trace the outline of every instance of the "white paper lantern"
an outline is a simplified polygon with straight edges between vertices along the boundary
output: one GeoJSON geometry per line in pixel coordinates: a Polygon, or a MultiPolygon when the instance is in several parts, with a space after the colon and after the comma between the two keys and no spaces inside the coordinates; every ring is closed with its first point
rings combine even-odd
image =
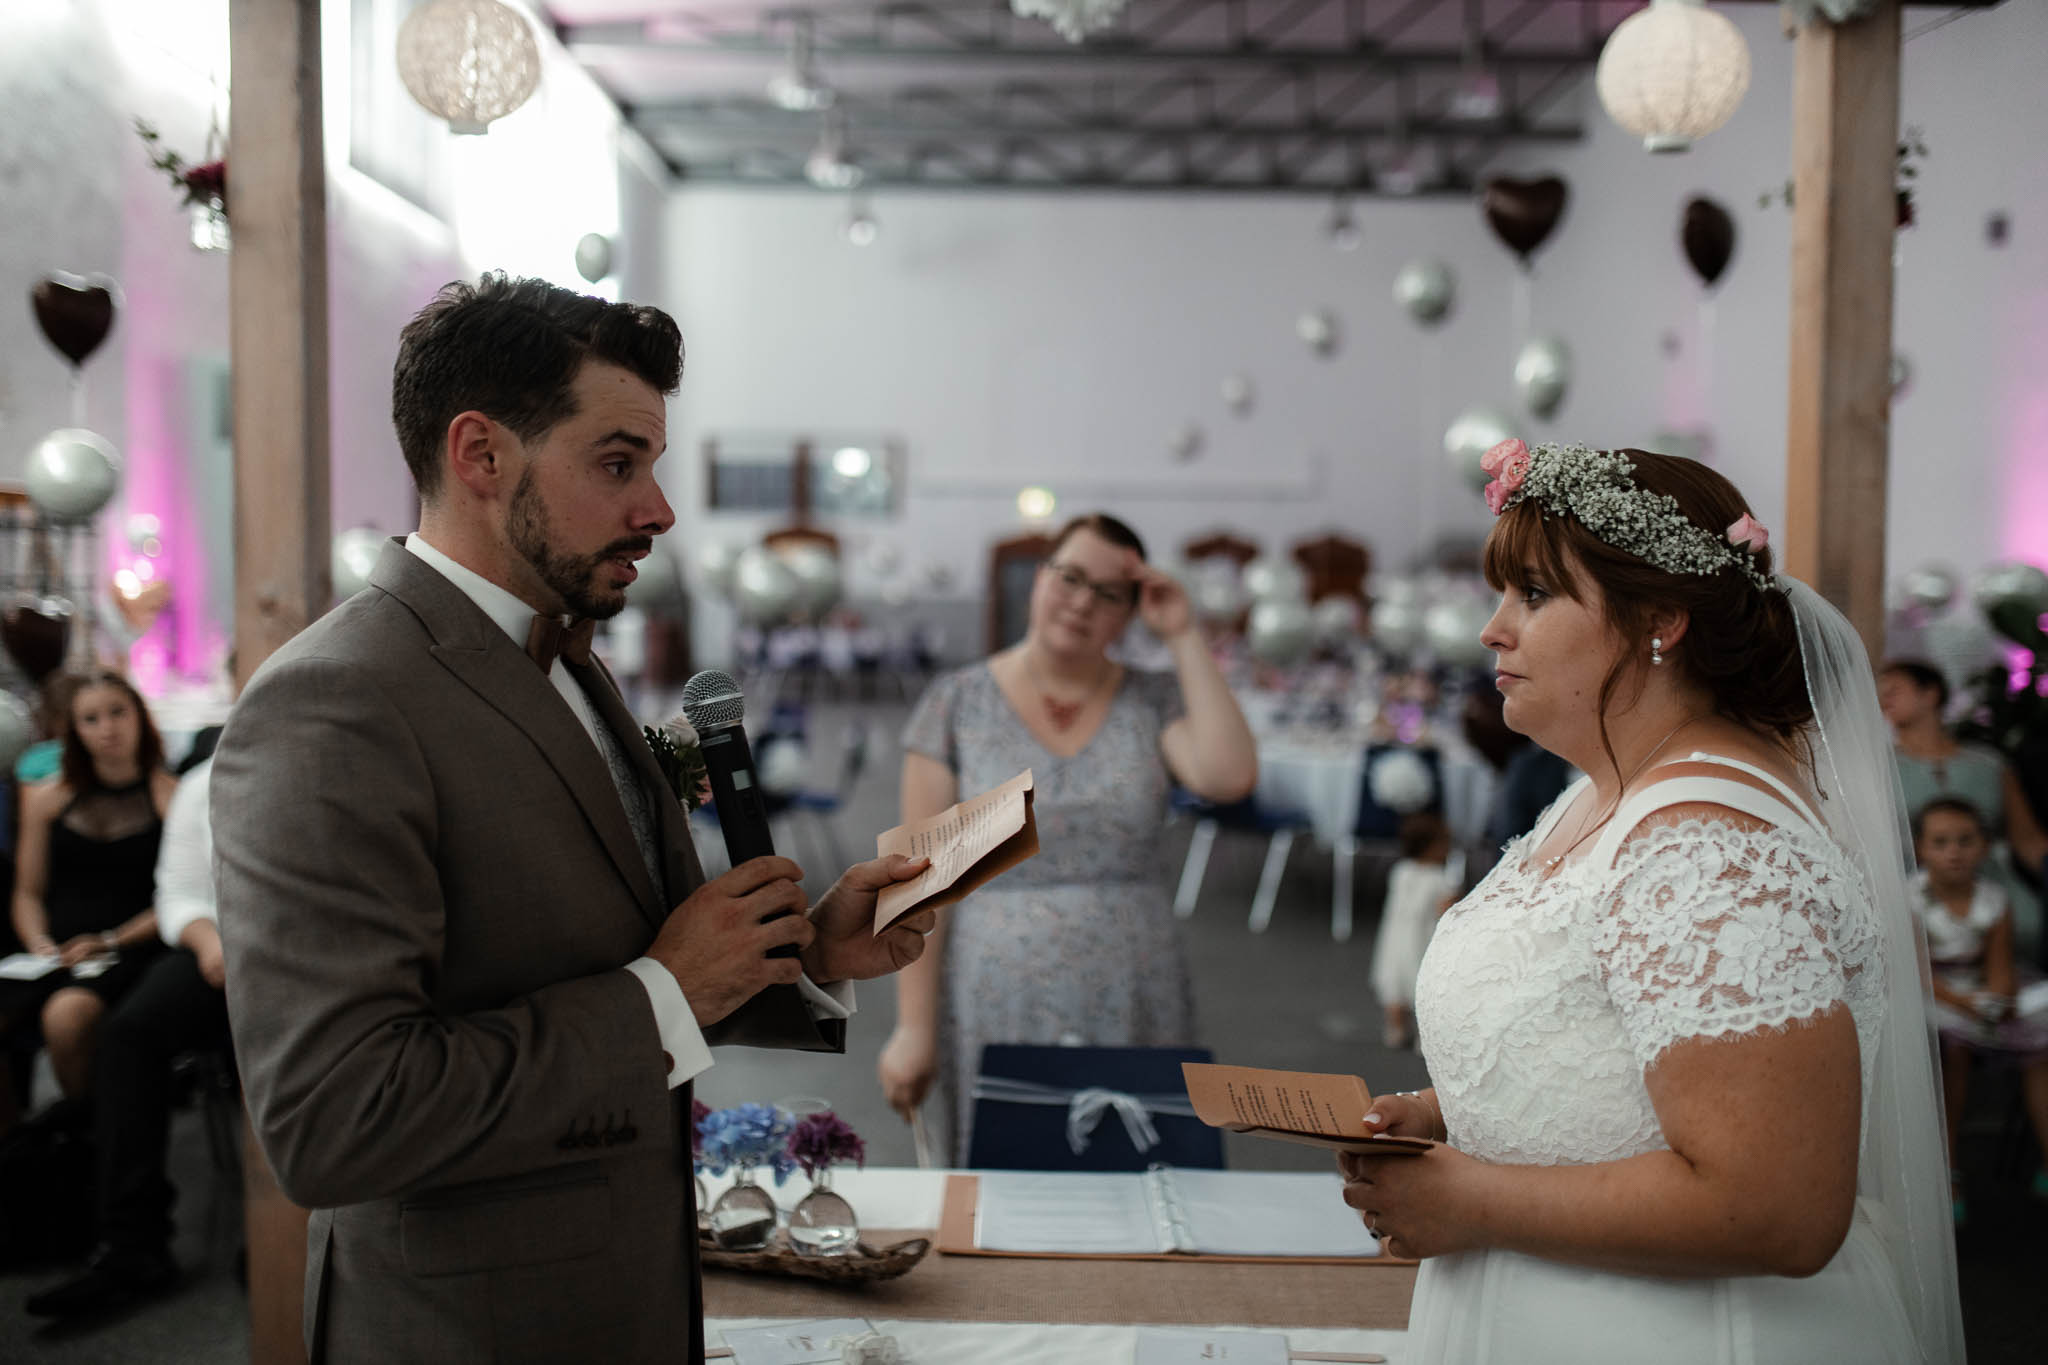
{"type": "Polygon", "coordinates": [[[499,0],[430,0],[410,14],[399,29],[396,44],[398,71],[408,91],[425,110],[447,121],[452,133],[484,134],[490,123],[520,108],[537,88],[541,70],[540,54],[526,18],[499,0]]]}
{"type": "Polygon", "coordinates": [[[1750,55],[1739,29],[1723,15],[1705,9],[1700,0],[1654,0],[1650,6],[1626,18],[1610,35],[1596,67],[1596,89],[1607,112],[1621,127],[1643,138],[1648,152],[1686,151],[1693,140],[1719,129],[1730,119],[1746,91],[1750,80],[1750,55]]]}

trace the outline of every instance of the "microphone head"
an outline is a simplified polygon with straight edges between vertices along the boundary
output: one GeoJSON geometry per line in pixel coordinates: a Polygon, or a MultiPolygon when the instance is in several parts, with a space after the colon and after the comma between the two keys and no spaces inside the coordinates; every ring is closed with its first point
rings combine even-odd
{"type": "Polygon", "coordinates": [[[744,717],[744,699],[739,684],[730,674],[715,669],[700,672],[691,678],[684,687],[681,705],[685,716],[693,727],[701,734],[741,725],[744,717]]]}

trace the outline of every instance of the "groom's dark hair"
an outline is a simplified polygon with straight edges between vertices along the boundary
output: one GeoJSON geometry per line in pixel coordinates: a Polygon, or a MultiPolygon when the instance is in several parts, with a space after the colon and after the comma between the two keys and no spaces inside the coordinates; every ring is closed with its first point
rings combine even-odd
{"type": "Polygon", "coordinates": [[[577,411],[572,387],[586,359],[625,368],[664,396],[679,388],[684,348],[676,322],[662,310],[582,295],[538,279],[514,278],[492,271],[473,284],[461,280],[445,285],[402,331],[393,376],[393,423],[421,501],[432,501],[440,489],[446,434],[456,415],[472,410],[481,412],[530,444],[577,411]]]}

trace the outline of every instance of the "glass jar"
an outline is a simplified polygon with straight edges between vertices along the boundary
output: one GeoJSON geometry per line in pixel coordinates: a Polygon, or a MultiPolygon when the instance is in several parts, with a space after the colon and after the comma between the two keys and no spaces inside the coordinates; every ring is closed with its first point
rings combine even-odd
{"type": "Polygon", "coordinates": [[[721,1249],[733,1251],[752,1251],[764,1249],[773,1239],[777,1226],[777,1206],[769,1193],[754,1181],[752,1167],[743,1165],[739,1168],[733,1184],[719,1196],[710,1209],[709,1227],[713,1240],[721,1249]]]}
{"type": "Polygon", "coordinates": [[[812,1256],[838,1256],[853,1253],[859,1241],[859,1226],[854,1210],[845,1198],[832,1189],[830,1167],[823,1167],[813,1177],[812,1189],[796,1206],[789,1216],[788,1234],[791,1245],[801,1254],[812,1256]]]}

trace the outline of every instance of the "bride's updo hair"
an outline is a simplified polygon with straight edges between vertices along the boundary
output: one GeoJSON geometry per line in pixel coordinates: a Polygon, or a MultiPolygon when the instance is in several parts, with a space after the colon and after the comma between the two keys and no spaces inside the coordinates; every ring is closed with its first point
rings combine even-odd
{"type": "MultiPolygon", "coordinates": [[[[1499,515],[1484,548],[1484,574],[1493,588],[1529,587],[1533,571],[1546,589],[1585,602],[1588,577],[1603,596],[1607,622],[1627,645],[1604,681],[1599,700],[1603,746],[1611,702],[1624,683],[1641,684],[1650,661],[1651,619],[1662,610],[1684,610],[1690,622],[1683,640],[1664,650],[1664,664],[1711,697],[1718,715],[1771,737],[1803,758],[1802,732],[1813,720],[1792,609],[1784,592],[1762,589],[1732,564],[1710,574],[1673,573],[1601,541],[1574,517],[1556,515],[1531,496],[1499,515]]],[[[1749,511],[1744,498],[1726,478],[1697,461],[1634,449],[1621,450],[1633,467],[1634,483],[1647,493],[1670,495],[1690,521],[1720,537],[1749,511]]],[[[1774,568],[1768,547],[1750,556],[1756,570],[1768,580],[1774,568]]]]}

